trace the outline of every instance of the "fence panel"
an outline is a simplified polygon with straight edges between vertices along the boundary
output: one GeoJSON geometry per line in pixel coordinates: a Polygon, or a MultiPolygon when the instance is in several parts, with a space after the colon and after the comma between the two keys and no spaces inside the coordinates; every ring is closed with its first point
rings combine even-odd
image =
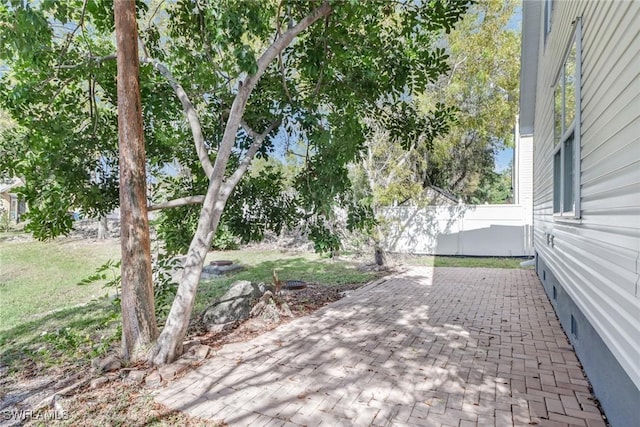
{"type": "Polygon", "coordinates": [[[447,206],[431,206],[423,208],[411,207],[398,207],[381,209],[379,215],[382,221],[384,232],[383,246],[388,252],[401,253],[443,255],[491,256],[528,256],[532,254],[531,235],[532,228],[530,214],[524,206],[518,205],[461,205],[447,206]]]}

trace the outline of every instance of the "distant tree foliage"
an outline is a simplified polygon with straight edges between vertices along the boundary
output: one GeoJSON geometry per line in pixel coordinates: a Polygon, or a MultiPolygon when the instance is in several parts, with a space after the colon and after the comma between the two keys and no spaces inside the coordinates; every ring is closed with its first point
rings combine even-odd
{"type": "Polygon", "coordinates": [[[478,0],[454,30],[444,36],[440,42],[448,55],[449,70],[423,92],[417,93],[408,106],[402,106],[414,117],[428,117],[436,104],[453,107],[442,132],[421,134],[405,133],[408,143],[408,151],[398,147],[395,129],[377,115],[370,118],[370,132],[366,144],[366,154],[360,164],[352,168],[351,177],[361,197],[367,197],[379,206],[389,205],[411,199],[415,202],[421,201],[425,187],[436,186],[444,189],[470,203],[504,202],[509,196],[502,197],[503,189],[510,188],[510,175],[499,176],[494,170],[494,157],[499,150],[513,146],[513,128],[517,112],[520,38],[518,28],[507,28],[520,2],[513,0],[478,0]]]}
{"type": "Polygon", "coordinates": [[[513,203],[512,172],[512,168],[510,167],[500,172],[490,171],[485,172],[478,187],[468,199],[468,202],[472,204],[509,204],[513,203]]]}

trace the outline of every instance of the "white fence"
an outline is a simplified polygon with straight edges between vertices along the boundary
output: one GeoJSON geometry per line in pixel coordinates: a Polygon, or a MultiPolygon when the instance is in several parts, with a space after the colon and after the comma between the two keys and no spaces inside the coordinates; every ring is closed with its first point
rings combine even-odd
{"type": "Polygon", "coordinates": [[[522,205],[453,205],[451,206],[430,206],[425,208],[407,207],[383,208],[378,213],[378,218],[382,220],[384,232],[383,248],[387,251],[395,253],[427,254],[438,255],[497,256],[532,256],[532,224],[531,212],[522,205]]]}

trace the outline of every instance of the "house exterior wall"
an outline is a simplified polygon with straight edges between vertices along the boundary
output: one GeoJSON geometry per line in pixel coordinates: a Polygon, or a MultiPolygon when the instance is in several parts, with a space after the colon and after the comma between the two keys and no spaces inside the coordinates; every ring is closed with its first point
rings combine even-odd
{"type": "Polygon", "coordinates": [[[5,212],[8,216],[10,222],[14,223],[18,223],[21,219],[21,215],[27,211],[25,202],[21,200],[16,194],[4,192],[5,193],[0,193],[0,211],[5,212]]]}
{"type": "Polygon", "coordinates": [[[16,188],[24,185],[23,181],[19,178],[7,179],[0,179],[0,210],[6,212],[11,222],[16,223],[20,221],[21,215],[25,213],[27,209],[25,202],[19,198],[19,196],[12,191],[16,188]]]}
{"type": "MultiPolygon", "coordinates": [[[[559,1],[552,1],[551,30],[546,36],[541,32],[539,38],[536,96],[535,101],[534,160],[534,245],[538,258],[537,271],[548,292],[562,296],[553,303],[558,314],[612,425],[633,425],[640,417],[640,233],[640,1],[559,1]],[[573,22],[579,18],[581,27],[580,166],[579,220],[563,220],[553,215],[554,87],[575,29],[573,22]],[[573,334],[572,328],[585,333],[573,334]]],[[[540,10],[540,28],[544,28],[543,6],[540,10]]]]}
{"type": "Polygon", "coordinates": [[[0,210],[6,211],[7,213],[10,211],[11,203],[11,198],[9,194],[10,193],[0,193],[0,210]]]}

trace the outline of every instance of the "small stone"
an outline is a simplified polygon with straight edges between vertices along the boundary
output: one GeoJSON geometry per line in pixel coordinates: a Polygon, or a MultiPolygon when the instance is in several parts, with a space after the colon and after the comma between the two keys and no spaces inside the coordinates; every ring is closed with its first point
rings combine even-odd
{"type": "Polygon", "coordinates": [[[339,293],[339,297],[342,298],[347,298],[351,296],[353,292],[352,290],[348,290],[340,292],[339,293]]]}
{"type": "Polygon", "coordinates": [[[146,376],[145,381],[146,386],[154,388],[160,386],[162,383],[162,378],[158,371],[155,371],[146,376]]]}
{"type": "Polygon", "coordinates": [[[110,380],[108,381],[113,381],[117,380],[121,378],[121,376],[119,372],[107,372],[105,376],[110,380]]]}
{"type": "Polygon", "coordinates": [[[175,378],[180,374],[186,370],[190,365],[189,361],[183,360],[179,360],[175,362],[167,365],[161,366],[158,371],[163,381],[169,381],[175,378]]]}
{"type": "Polygon", "coordinates": [[[283,302],[281,305],[281,311],[283,316],[288,317],[293,317],[293,314],[289,306],[286,302],[283,302]]]}
{"type": "Polygon", "coordinates": [[[91,381],[90,386],[91,389],[95,389],[100,387],[110,381],[109,380],[109,379],[105,377],[98,377],[100,378],[96,378],[91,381]]]}
{"type": "Polygon", "coordinates": [[[131,370],[128,375],[126,379],[127,382],[135,383],[137,384],[142,383],[145,377],[146,373],[145,371],[139,370],[131,370]]]}
{"type": "Polygon", "coordinates": [[[201,340],[196,338],[196,339],[191,340],[183,343],[183,351],[184,353],[188,353],[191,349],[200,345],[201,345],[201,340]]]}
{"type": "Polygon", "coordinates": [[[205,345],[202,345],[198,346],[195,352],[195,354],[199,360],[206,359],[210,353],[211,349],[209,346],[205,345]]]}
{"type": "Polygon", "coordinates": [[[119,369],[122,367],[122,363],[115,355],[109,355],[102,359],[94,359],[92,362],[92,367],[97,371],[101,373],[107,372],[111,372],[119,369]]]}
{"type": "Polygon", "coordinates": [[[184,357],[189,359],[198,360],[204,360],[208,356],[211,349],[209,346],[201,344],[197,345],[191,346],[189,350],[184,357]]]}

